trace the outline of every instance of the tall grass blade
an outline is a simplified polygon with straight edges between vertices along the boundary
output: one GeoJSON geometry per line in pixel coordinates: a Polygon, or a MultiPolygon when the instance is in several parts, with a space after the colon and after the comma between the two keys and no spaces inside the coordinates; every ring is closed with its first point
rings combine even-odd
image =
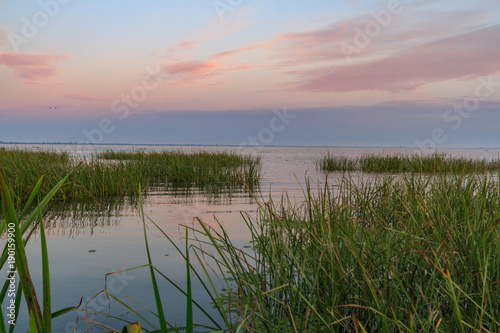
{"type": "Polygon", "coordinates": [[[166,333],[168,332],[167,328],[167,324],[165,318],[164,311],[157,283],[151,258],[148,242],[147,234],[146,225],[141,192],[141,187],[139,184],[139,191],[138,189],[139,196],[139,200],[141,216],[142,221],[143,225],[143,229],[148,260],[150,271],[151,279],[153,286],[154,293],[156,305],[158,313],[161,331],[162,333],[166,333]]]}
{"type": "Polygon", "coordinates": [[[24,242],[11,197],[2,173],[0,173],[0,192],[2,196],[2,205],[6,224],[8,225],[12,223],[14,225],[15,253],[16,264],[18,271],[21,284],[31,316],[30,323],[39,333],[43,332],[44,327],[44,323],[40,307],[37,298],[35,290],[29,271],[26,254],[24,246],[24,242]]]}
{"type": "Polygon", "coordinates": [[[193,301],[192,296],[191,277],[190,262],[189,255],[188,228],[186,228],[186,257],[187,279],[187,298],[186,321],[186,333],[193,333],[193,301]]]}
{"type": "Polygon", "coordinates": [[[32,203],[35,198],[39,193],[40,189],[42,185],[44,176],[42,176],[38,181],[28,200],[25,205],[18,218],[19,221],[22,221],[23,218],[30,208],[32,203]]]}
{"type": "Polygon", "coordinates": [[[44,225],[42,215],[39,209],[39,219],[40,232],[41,244],[42,266],[42,275],[43,297],[43,317],[45,325],[45,329],[44,332],[50,333],[51,331],[52,312],[51,309],[51,296],[50,275],[49,258],[48,254],[46,238],[44,225]]]}
{"type": "MultiPolygon", "coordinates": [[[[165,231],[161,229],[159,225],[152,220],[149,216],[148,219],[167,239],[169,243],[173,245],[177,252],[186,260],[185,254],[173,240],[165,231]]],[[[213,296],[208,287],[201,277],[197,270],[191,265],[190,265],[193,273],[201,284],[209,296],[213,304],[218,304],[216,297],[213,296]]],[[[202,307],[193,299],[193,304],[206,315],[209,319],[218,329],[222,329],[219,323],[202,307]]],[[[187,296],[187,293],[183,289],[161,272],[157,270],[157,272],[173,286],[182,293],[187,296]]],[[[212,288],[216,294],[216,290],[208,273],[205,266],[202,265],[202,269],[209,280],[212,288]]],[[[226,326],[230,326],[224,314],[224,312],[221,308],[217,306],[217,310],[219,310],[221,317],[225,320],[226,326]]]]}

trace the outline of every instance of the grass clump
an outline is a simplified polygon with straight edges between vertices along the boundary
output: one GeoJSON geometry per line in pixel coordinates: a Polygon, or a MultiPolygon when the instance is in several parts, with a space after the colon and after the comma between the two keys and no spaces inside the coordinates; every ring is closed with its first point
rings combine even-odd
{"type": "Polygon", "coordinates": [[[62,178],[72,170],[76,168],[68,179],[67,183],[73,186],[63,186],[57,194],[56,199],[93,197],[102,198],[113,196],[135,196],[140,184],[145,191],[174,184],[194,185],[224,184],[244,186],[242,184],[258,185],[261,175],[260,157],[244,156],[229,152],[203,152],[185,153],[181,151],[169,152],[154,152],[150,153],[138,152],[129,153],[108,151],[102,154],[96,154],[88,158],[72,158],[65,152],[40,151],[35,152],[16,149],[0,149],[0,169],[4,174],[11,189],[14,203],[18,205],[26,201],[41,174],[46,178],[40,190],[42,194],[47,193],[62,178]]]}
{"type": "Polygon", "coordinates": [[[133,152],[107,151],[96,155],[100,159],[120,161],[125,161],[135,169],[144,170],[151,178],[162,179],[167,178],[169,183],[196,183],[197,185],[205,183],[242,183],[242,180],[250,184],[256,184],[260,179],[260,157],[244,156],[229,152],[213,152],[201,151],[190,153],[184,153],[181,151],[143,152],[139,151],[133,152]]]}
{"type": "Polygon", "coordinates": [[[461,157],[451,157],[438,153],[430,155],[378,155],[372,154],[351,158],[343,156],[326,155],[316,161],[317,168],[326,171],[353,171],[374,172],[379,173],[383,172],[400,173],[482,173],[490,171],[498,171],[500,168],[500,160],[494,161],[485,159],[461,157]]]}
{"type": "Polygon", "coordinates": [[[217,230],[201,221],[197,237],[201,245],[191,247],[203,255],[202,265],[210,257],[215,263],[214,268],[228,293],[218,295],[220,312],[228,316],[239,314],[238,324],[250,331],[261,332],[467,332],[475,331],[496,332],[500,331],[500,186],[496,178],[471,175],[435,178],[411,175],[398,179],[377,179],[359,184],[348,178],[342,178],[334,188],[325,186],[315,196],[308,185],[303,205],[296,206],[284,199],[279,203],[261,203],[259,219],[245,217],[252,236],[253,250],[235,246],[221,224],[217,230]],[[207,248],[206,243],[211,244],[212,250],[207,248]]]}

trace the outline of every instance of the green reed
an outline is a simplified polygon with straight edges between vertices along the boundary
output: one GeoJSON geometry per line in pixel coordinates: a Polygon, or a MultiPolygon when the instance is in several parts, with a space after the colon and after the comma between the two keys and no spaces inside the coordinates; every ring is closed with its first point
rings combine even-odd
{"type": "Polygon", "coordinates": [[[136,195],[140,184],[145,191],[174,184],[196,185],[219,184],[236,184],[242,187],[244,183],[255,185],[259,183],[261,175],[260,157],[244,156],[231,152],[201,152],[185,153],[181,151],[169,152],[153,152],[149,153],[137,152],[130,153],[109,151],[102,154],[95,154],[88,158],[72,158],[65,152],[57,152],[49,151],[33,152],[14,149],[15,150],[0,149],[0,170],[4,173],[12,192],[13,200],[16,206],[26,201],[40,175],[44,175],[45,179],[41,189],[41,193],[47,193],[63,177],[72,170],[76,168],[66,183],[57,194],[57,199],[93,197],[103,197],[136,195]]]}
{"type": "MultiPolygon", "coordinates": [[[[450,332],[498,332],[500,328],[500,186],[497,176],[465,173],[438,173],[434,176],[410,172],[398,177],[379,177],[366,180],[343,177],[314,191],[308,183],[304,191],[304,200],[301,204],[291,203],[285,195],[280,202],[259,200],[259,217],[243,215],[251,235],[252,248],[236,246],[222,224],[213,227],[199,219],[198,227],[188,227],[193,234],[190,247],[179,251],[186,260],[188,272],[209,293],[220,319],[211,317],[214,324],[211,330],[220,329],[218,322],[224,322],[225,329],[261,332],[301,332],[306,331],[329,332],[450,332]],[[195,269],[189,256],[190,250],[202,267],[195,269]]],[[[23,218],[29,210],[25,208],[17,217],[6,182],[2,181],[4,219],[1,225],[3,231],[12,220],[16,226],[16,253],[23,293],[27,299],[34,331],[50,331],[51,304],[48,268],[44,270],[44,294],[41,306],[37,301],[25,257],[22,236],[28,237],[37,218],[42,223],[40,212],[70,178],[60,180],[28,218],[23,218]]],[[[193,306],[203,311],[188,288],[186,292],[188,315],[193,306]]],[[[43,183],[38,181],[28,199],[27,208],[40,191],[43,183]]],[[[48,267],[45,237],[42,233],[43,267],[48,267]]],[[[152,273],[173,283],[149,262],[152,273]]],[[[192,327],[168,328],[163,324],[162,330],[186,331],[192,327]]],[[[161,293],[152,277],[158,306],[161,293]]],[[[56,159],[41,157],[37,163],[48,163],[56,159]]],[[[2,266],[7,259],[4,248],[2,266]]],[[[5,284],[0,298],[5,299],[5,284]]],[[[59,166],[72,161],[54,163],[59,166]]],[[[170,237],[164,233],[168,241],[174,243],[170,237]]]]}
{"type": "Polygon", "coordinates": [[[244,217],[252,237],[253,250],[235,246],[221,223],[216,229],[200,221],[196,237],[201,245],[192,244],[195,253],[203,255],[202,266],[210,258],[215,262],[212,266],[228,293],[222,294],[215,288],[211,291],[221,301],[215,303],[222,316],[239,315],[240,320],[233,324],[257,332],[457,332],[496,332],[500,330],[500,187],[497,178],[469,175],[432,177],[421,175],[410,175],[400,178],[379,178],[359,183],[350,178],[341,178],[333,187],[325,186],[314,194],[309,185],[305,190],[305,200],[302,205],[291,204],[285,196],[280,203],[260,202],[260,218],[244,217]]]}
{"type": "MultiPolygon", "coordinates": [[[[208,313],[195,299],[191,292],[191,279],[186,290],[187,309],[186,326],[169,325],[164,319],[160,290],[155,279],[165,279],[180,290],[179,286],[156,268],[148,257],[150,271],[162,332],[174,331],[181,332],[193,331],[194,327],[211,331],[296,332],[498,332],[500,328],[500,186],[497,176],[472,174],[444,175],[405,174],[399,177],[379,177],[366,180],[343,177],[314,191],[308,182],[304,192],[304,201],[298,204],[283,196],[280,202],[258,199],[258,216],[242,214],[252,238],[252,247],[235,245],[222,223],[212,226],[198,219],[198,226],[185,226],[192,234],[184,250],[150,220],[175,247],[186,261],[187,275],[201,284],[210,297],[219,318],[208,313]],[[196,326],[191,314],[194,306],[210,318],[214,327],[196,326]],[[195,257],[200,266],[192,265],[195,257]]],[[[2,222],[0,232],[12,221],[26,220],[16,230],[16,246],[23,291],[26,295],[32,321],[40,332],[50,325],[50,293],[43,296],[43,312],[36,299],[23,252],[21,235],[26,233],[39,214],[40,208],[23,220],[26,209],[17,217],[5,183],[0,179],[6,219],[2,222]]],[[[40,204],[43,208],[67,179],[63,179],[40,204]]],[[[145,214],[140,204],[147,251],[148,247],[145,214]]],[[[43,265],[48,268],[48,257],[42,240],[43,265]]],[[[137,323],[126,329],[138,329],[137,323]]],[[[42,186],[39,180],[34,193],[42,186]]],[[[139,313],[131,309],[143,321],[139,313]]]]}
{"type": "Polygon", "coordinates": [[[457,157],[451,157],[438,153],[430,155],[419,155],[415,154],[407,155],[400,154],[394,155],[378,155],[372,154],[351,158],[344,156],[337,156],[328,154],[317,160],[316,164],[319,169],[326,171],[352,171],[375,172],[379,173],[384,172],[400,173],[405,172],[428,173],[440,173],[444,172],[455,173],[482,173],[490,171],[496,171],[500,169],[500,160],[490,160],[477,158],[457,157]]]}
{"type": "MultiPolygon", "coordinates": [[[[297,204],[284,196],[280,202],[257,200],[259,207],[258,217],[242,214],[251,235],[252,247],[235,245],[222,223],[213,226],[198,219],[198,226],[187,227],[193,234],[190,247],[201,267],[191,266],[188,255],[183,255],[193,275],[209,294],[218,315],[228,331],[275,332],[498,332],[500,327],[500,184],[497,177],[472,174],[430,176],[422,174],[408,174],[400,177],[382,177],[365,180],[343,177],[314,191],[308,183],[304,191],[304,202],[297,204]]],[[[169,236],[163,233],[169,242],[182,251],[169,236]]]]}

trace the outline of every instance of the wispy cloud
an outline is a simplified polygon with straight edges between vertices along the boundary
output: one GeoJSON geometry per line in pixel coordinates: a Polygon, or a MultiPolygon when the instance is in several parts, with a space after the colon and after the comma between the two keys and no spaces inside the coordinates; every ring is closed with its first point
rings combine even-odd
{"type": "Polygon", "coordinates": [[[181,62],[169,65],[164,65],[161,69],[163,73],[168,75],[172,78],[175,78],[184,81],[194,81],[198,79],[205,78],[213,75],[219,69],[221,65],[215,62],[203,62],[200,61],[196,62],[181,62]]]}
{"type": "MultiPolygon", "coordinates": [[[[223,58],[211,61],[188,61],[165,65],[161,67],[161,72],[166,80],[167,81],[178,85],[182,85],[194,83],[199,83],[218,76],[226,72],[233,71],[237,71],[251,68],[253,66],[246,64],[239,64],[233,65],[227,64],[223,58]]],[[[205,85],[220,85],[220,82],[204,82],[205,85]]]]}
{"type": "Polygon", "coordinates": [[[201,47],[201,44],[233,34],[250,25],[251,23],[246,20],[232,20],[222,21],[213,19],[209,22],[205,28],[198,32],[199,37],[183,39],[166,49],[155,52],[151,55],[172,61],[180,61],[184,60],[188,57],[188,53],[201,47]]]}
{"type": "Polygon", "coordinates": [[[218,59],[229,60],[238,55],[246,52],[264,49],[266,49],[279,42],[278,40],[270,40],[272,41],[257,44],[253,45],[250,45],[236,49],[234,49],[217,53],[210,56],[210,59],[218,59]]]}
{"type": "Polygon", "coordinates": [[[406,91],[413,90],[430,83],[458,79],[472,79],[500,71],[500,50],[494,41],[500,40],[500,24],[490,27],[452,37],[439,40],[395,53],[383,59],[347,66],[325,67],[317,69],[292,72],[298,79],[285,84],[288,89],[295,90],[321,92],[343,92],[363,90],[406,91]]]}
{"type": "Polygon", "coordinates": [[[171,47],[166,51],[156,53],[153,55],[167,60],[161,67],[161,73],[164,75],[165,81],[171,84],[184,85],[196,83],[211,86],[220,85],[225,83],[220,81],[214,82],[210,80],[226,72],[242,70],[251,68],[252,66],[246,63],[230,64],[230,60],[240,51],[236,50],[218,53],[208,57],[206,60],[191,60],[189,54],[190,51],[197,49],[204,43],[230,35],[249,25],[248,21],[239,20],[231,21],[225,21],[213,20],[203,29],[199,38],[182,40],[171,47]]]}
{"type": "Polygon", "coordinates": [[[386,57],[396,52],[438,40],[480,29],[487,26],[488,11],[484,8],[479,8],[460,11],[445,11],[425,8],[426,1],[412,4],[406,3],[401,9],[401,13],[387,16],[383,13],[385,5],[369,13],[334,22],[317,29],[278,34],[270,43],[271,58],[274,62],[274,68],[278,70],[290,70],[290,67],[305,66],[310,67],[328,64],[341,66],[347,65],[346,56],[340,46],[344,43],[356,46],[355,39],[359,32],[365,30],[368,22],[380,26],[380,31],[376,36],[368,37],[364,46],[355,54],[351,58],[356,64],[386,57]]]}
{"type": "Polygon", "coordinates": [[[63,60],[69,60],[69,55],[53,55],[34,53],[30,53],[24,52],[20,53],[10,52],[2,52],[0,55],[0,64],[5,66],[10,69],[13,73],[25,83],[38,84],[42,81],[53,77],[58,74],[58,67],[53,64],[63,60]]]}
{"type": "Polygon", "coordinates": [[[499,38],[498,26],[485,28],[488,16],[485,8],[457,11],[443,11],[426,7],[428,1],[406,4],[402,13],[392,16],[380,34],[373,38],[356,58],[352,65],[348,65],[340,43],[352,43],[357,29],[362,29],[366,23],[375,20],[374,14],[365,14],[335,22],[316,29],[282,33],[265,42],[214,53],[203,60],[190,60],[186,57],[171,56],[199,48],[201,43],[236,32],[244,25],[228,22],[230,28],[225,31],[207,29],[201,38],[181,41],[173,46],[164,57],[171,59],[162,68],[169,82],[182,85],[194,83],[215,84],[209,80],[230,71],[253,68],[283,73],[294,78],[281,84],[279,88],[316,92],[341,92],[365,90],[409,91],[433,82],[462,78],[471,78],[492,73],[498,69],[497,51],[491,42],[499,38]],[[238,64],[233,60],[238,56],[251,51],[268,49],[268,57],[253,63],[238,64]]]}
{"type": "Polygon", "coordinates": [[[206,44],[213,44],[216,40],[220,40],[237,32],[253,24],[245,18],[253,13],[253,9],[249,9],[239,11],[239,15],[232,15],[231,19],[221,20],[216,15],[211,19],[204,28],[198,31],[198,37],[184,39],[178,42],[166,49],[151,54],[166,61],[161,65],[161,72],[164,76],[165,82],[176,85],[201,84],[208,86],[215,86],[224,84],[224,82],[219,80],[215,81],[211,80],[227,72],[243,70],[252,68],[252,65],[245,63],[230,63],[231,60],[240,50],[234,50],[227,52],[222,52],[200,59],[200,56],[193,56],[192,53],[206,44]]]}
{"type": "Polygon", "coordinates": [[[78,94],[70,94],[68,95],[63,95],[62,97],[64,98],[80,100],[87,101],[105,101],[105,99],[95,97],[86,95],[78,94]]]}

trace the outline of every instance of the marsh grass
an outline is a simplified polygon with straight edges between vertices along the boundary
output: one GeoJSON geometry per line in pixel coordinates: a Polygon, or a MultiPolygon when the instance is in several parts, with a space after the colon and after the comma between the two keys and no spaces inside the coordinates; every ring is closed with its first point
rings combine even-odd
{"type": "MultiPolygon", "coordinates": [[[[498,175],[469,173],[437,173],[433,175],[410,173],[396,176],[374,177],[363,180],[343,177],[316,189],[306,182],[303,203],[292,202],[284,195],[280,201],[256,199],[259,207],[257,216],[242,214],[251,235],[251,248],[236,245],[222,223],[212,225],[198,219],[198,224],[186,226],[185,248],[181,247],[144,214],[141,196],[139,201],[146,248],[149,253],[146,223],[151,223],[173,244],[186,263],[188,281],[186,292],[186,326],[180,327],[166,322],[162,305],[162,293],[156,280],[165,279],[177,289],[182,289],[164,273],[154,266],[150,256],[144,268],[149,268],[157,307],[161,332],[189,332],[194,330],[272,332],[499,332],[500,327],[500,186],[498,175]],[[190,290],[193,283],[200,283],[211,299],[216,315],[204,309],[190,290]],[[192,312],[193,307],[201,310],[212,322],[211,327],[196,325],[192,312]]],[[[5,218],[2,222],[0,232],[12,221],[18,226],[15,233],[22,288],[30,311],[34,329],[44,333],[50,325],[50,294],[44,294],[42,306],[37,302],[23,251],[23,237],[29,237],[41,209],[37,209],[26,218],[27,209],[16,215],[7,184],[0,178],[5,218]]],[[[39,204],[44,207],[68,179],[62,179],[39,204]]],[[[26,207],[32,202],[43,184],[38,180],[26,207]]],[[[42,241],[43,266],[48,267],[46,244],[42,241]]],[[[6,245],[2,259],[2,266],[6,259],[6,245]]],[[[129,309],[142,320],[139,312],[129,309]]],[[[114,300],[121,300],[108,293],[114,300]]]]}
{"type": "MultiPolygon", "coordinates": [[[[497,177],[471,174],[430,176],[421,174],[412,174],[399,177],[379,177],[359,182],[347,177],[339,178],[332,186],[327,184],[314,191],[308,182],[304,190],[304,201],[298,205],[284,196],[280,202],[258,200],[259,208],[258,217],[242,214],[251,235],[252,247],[235,245],[223,224],[206,223],[198,219],[198,226],[186,226],[192,234],[190,246],[183,252],[176,242],[151,221],[176,248],[186,261],[189,272],[205,289],[227,331],[245,332],[499,332],[500,328],[500,187],[497,177]],[[192,251],[199,264],[195,269],[187,251],[192,251]]],[[[189,290],[184,293],[189,304],[199,306],[190,296],[189,290]]],[[[177,287],[167,276],[156,272],[177,287]]]]}
{"type": "Polygon", "coordinates": [[[103,198],[113,196],[135,196],[140,184],[145,191],[153,188],[178,184],[204,186],[204,185],[225,184],[243,186],[244,183],[256,185],[260,182],[261,162],[259,157],[244,156],[228,152],[203,152],[185,153],[181,151],[171,152],[153,152],[149,153],[137,152],[130,153],[109,151],[89,158],[72,158],[65,152],[42,151],[38,152],[25,151],[16,149],[0,149],[0,170],[4,173],[12,192],[13,201],[17,206],[27,200],[40,175],[44,175],[45,180],[40,189],[41,193],[47,193],[62,178],[72,170],[76,168],[64,186],[57,192],[56,199],[65,199],[69,197],[79,199],[86,197],[103,198]]]}
{"type": "Polygon", "coordinates": [[[500,160],[489,160],[485,159],[461,157],[451,157],[438,153],[430,155],[405,155],[401,154],[395,155],[378,155],[372,154],[351,158],[344,156],[326,155],[316,161],[317,168],[326,171],[359,171],[381,173],[385,172],[398,173],[408,172],[410,173],[484,173],[489,171],[494,172],[500,170],[500,160]]]}
{"type": "Polygon", "coordinates": [[[495,332],[500,331],[500,185],[493,177],[468,176],[436,177],[410,175],[402,178],[378,178],[356,184],[349,178],[341,178],[334,187],[326,186],[314,194],[309,185],[305,190],[305,200],[301,206],[290,203],[285,196],[280,203],[260,201],[260,218],[244,217],[252,236],[253,250],[235,247],[221,223],[216,229],[201,221],[194,231],[200,245],[191,245],[203,265],[210,257],[216,264],[204,270],[214,269],[228,292],[224,294],[214,289],[221,315],[239,314],[238,324],[253,332],[470,332],[474,331],[495,332]]]}
{"type": "Polygon", "coordinates": [[[244,156],[231,152],[215,152],[199,151],[191,153],[185,153],[181,151],[144,152],[140,151],[132,152],[107,151],[96,155],[97,158],[106,160],[125,161],[134,168],[147,171],[147,174],[154,179],[161,179],[166,178],[169,183],[194,183],[198,185],[205,183],[234,183],[243,184],[243,181],[252,184],[258,183],[260,176],[260,157],[244,156]]]}

